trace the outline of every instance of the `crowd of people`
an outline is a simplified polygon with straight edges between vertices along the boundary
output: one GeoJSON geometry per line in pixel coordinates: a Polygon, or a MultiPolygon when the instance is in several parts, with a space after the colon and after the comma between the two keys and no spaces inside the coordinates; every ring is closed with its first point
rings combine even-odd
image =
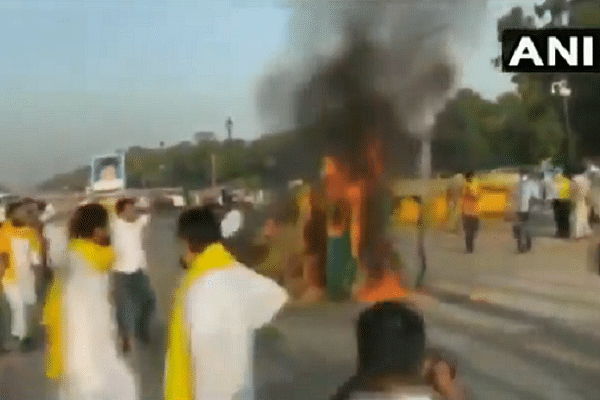
{"type": "MultiPolygon", "coordinates": [[[[144,231],[150,221],[150,210],[139,210],[134,199],[124,198],[116,202],[115,217],[100,204],[91,203],[78,207],[65,230],[44,216],[45,205],[32,199],[24,199],[12,205],[0,230],[0,256],[3,292],[9,306],[11,336],[23,353],[45,345],[46,375],[58,384],[60,398],[67,400],[98,399],[140,399],[140,383],[126,358],[133,348],[152,341],[149,328],[156,300],[146,272],[147,262],[143,244],[144,231]],[[35,331],[41,319],[45,335],[35,331]]],[[[165,400],[206,399],[252,399],[254,395],[252,368],[254,331],[269,322],[294,297],[310,301],[324,296],[333,300],[348,299],[353,296],[376,302],[374,287],[401,288],[386,281],[394,270],[386,256],[365,278],[365,283],[360,289],[352,288],[358,270],[356,257],[352,254],[349,233],[350,209],[343,201],[337,202],[329,215],[317,206],[314,194],[307,202],[297,202],[296,213],[281,209],[267,224],[264,234],[287,249],[268,255],[259,273],[236,260],[231,232],[223,224],[230,219],[217,216],[211,207],[194,208],[183,211],[176,224],[185,274],[177,289],[169,323],[165,360],[164,395],[165,400]]],[[[359,360],[357,373],[334,398],[359,398],[360,393],[377,392],[429,393],[433,398],[463,399],[465,395],[459,381],[450,375],[451,365],[425,352],[423,318],[404,301],[377,302],[361,315],[357,328],[359,360]]],[[[373,250],[387,255],[391,250],[380,246],[373,250]]],[[[18,350],[4,342],[6,351],[18,350]]]]}
{"type": "MultiPolygon", "coordinates": [[[[511,204],[515,222],[514,231],[519,251],[526,252],[532,249],[531,215],[538,205],[538,210],[552,209],[555,223],[555,236],[564,239],[569,238],[580,239],[588,237],[593,233],[591,227],[592,223],[597,222],[600,211],[600,174],[589,171],[577,173],[551,173],[547,171],[534,172],[521,167],[517,184],[513,190],[513,195],[509,202],[511,204]]],[[[458,174],[451,180],[447,190],[448,217],[446,223],[450,232],[457,232],[461,224],[464,235],[467,254],[473,252],[480,222],[482,188],[473,172],[468,172],[464,175],[458,174]],[[458,223],[462,218],[462,224],[458,223]]]]}

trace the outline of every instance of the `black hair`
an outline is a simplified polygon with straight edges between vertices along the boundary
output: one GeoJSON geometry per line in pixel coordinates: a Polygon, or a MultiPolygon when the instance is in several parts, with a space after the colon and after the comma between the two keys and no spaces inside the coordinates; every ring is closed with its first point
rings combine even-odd
{"type": "Polygon", "coordinates": [[[473,171],[469,171],[465,173],[465,178],[468,179],[472,179],[474,177],[474,173],[473,171]]]}
{"type": "Polygon", "coordinates": [[[208,245],[222,240],[221,228],[218,221],[210,207],[197,207],[184,211],[180,216],[178,222],[178,229],[177,233],[178,237],[186,241],[189,245],[192,252],[200,252],[208,245]]]}
{"type": "Polygon", "coordinates": [[[84,205],[78,208],[71,219],[69,233],[70,238],[75,239],[80,238],[89,239],[93,237],[96,228],[105,228],[108,226],[109,218],[107,210],[102,205],[95,203],[89,203],[91,204],[84,205]]]}
{"type": "Polygon", "coordinates": [[[123,212],[127,205],[135,205],[135,203],[134,199],[130,198],[122,198],[117,201],[115,208],[117,215],[119,215],[123,212]]]}
{"type": "Polygon", "coordinates": [[[12,218],[13,215],[17,208],[18,208],[21,206],[21,202],[12,202],[14,203],[10,203],[7,207],[6,214],[6,218],[12,218]]]}
{"type": "Polygon", "coordinates": [[[417,312],[404,303],[395,301],[388,301],[378,303],[361,313],[357,326],[358,358],[358,372],[369,376],[398,374],[405,375],[417,373],[422,365],[425,349],[425,328],[422,316],[417,312]]]}

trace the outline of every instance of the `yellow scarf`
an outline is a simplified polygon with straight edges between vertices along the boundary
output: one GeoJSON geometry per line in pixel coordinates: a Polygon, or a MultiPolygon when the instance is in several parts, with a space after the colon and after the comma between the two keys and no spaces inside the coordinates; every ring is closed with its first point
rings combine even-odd
{"type": "MultiPolygon", "coordinates": [[[[47,326],[48,344],[46,354],[46,376],[51,379],[59,379],[64,371],[63,329],[62,306],[62,290],[63,286],[60,278],[56,276],[50,289],[44,309],[43,323],[47,326]]],[[[103,273],[107,272],[110,268],[114,259],[114,253],[110,247],[102,246],[83,239],[75,239],[70,242],[69,249],[78,253],[82,256],[95,271],[103,273]]]]}
{"type": "Polygon", "coordinates": [[[213,244],[194,259],[190,268],[185,275],[180,286],[177,291],[169,329],[168,346],[165,375],[165,400],[192,400],[194,396],[193,384],[194,380],[194,373],[190,353],[189,333],[184,320],[184,309],[188,291],[202,276],[211,271],[230,267],[235,261],[234,257],[220,244],[213,244]]]}
{"type": "Polygon", "coordinates": [[[16,261],[12,251],[12,239],[17,238],[29,240],[32,249],[39,253],[41,250],[41,245],[36,232],[33,228],[27,226],[17,227],[13,225],[12,221],[9,221],[3,225],[1,229],[1,234],[5,242],[4,246],[8,248],[5,250],[9,252],[9,268],[6,269],[4,277],[5,282],[14,283],[17,278],[17,273],[16,261]]]}

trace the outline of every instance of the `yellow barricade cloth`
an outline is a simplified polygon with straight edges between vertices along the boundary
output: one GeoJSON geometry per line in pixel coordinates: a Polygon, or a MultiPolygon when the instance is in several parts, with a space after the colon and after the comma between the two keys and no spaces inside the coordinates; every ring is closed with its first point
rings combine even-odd
{"type": "MultiPolygon", "coordinates": [[[[46,357],[46,376],[51,379],[59,379],[62,375],[64,371],[64,348],[62,304],[63,283],[59,277],[55,277],[46,301],[43,312],[43,322],[46,326],[48,338],[46,357]]],[[[109,247],[105,246],[101,246],[85,239],[75,239],[70,242],[69,250],[76,252],[83,256],[91,267],[95,270],[102,273],[108,272],[114,259],[114,251],[109,247]]]]}
{"type": "Polygon", "coordinates": [[[165,400],[192,400],[194,396],[193,384],[194,380],[194,372],[192,366],[190,343],[190,335],[185,320],[184,309],[188,290],[203,276],[210,271],[227,268],[234,265],[236,259],[220,244],[213,244],[195,258],[183,279],[181,284],[177,291],[168,334],[168,347],[165,374],[165,400]]]}

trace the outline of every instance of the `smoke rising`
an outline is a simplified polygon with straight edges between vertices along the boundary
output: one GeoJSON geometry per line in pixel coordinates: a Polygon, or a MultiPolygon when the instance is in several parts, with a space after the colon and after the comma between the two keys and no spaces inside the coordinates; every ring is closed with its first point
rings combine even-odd
{"type": "Polygon", "coordinates": [[[353,167],[356,174],[364,174],[368,167],[365,162],[365,146],[377,136],[381,139],[388,154],[388,166],[393,172],[406,173],[413,169],[420,146],[416,139],[428,137],[436,114],[454,90],[458,56],[451,54],[450,41],[468,37],[467,33],[481,19],[482,7],[473,0],[451,1],[350,1],[295,1],[284,3],[294,11],[290,24],[290,48],[286,54],[286,62],[271,69],[262,80],[258,92],[258,108],[266,127],[271,130],[295,129],[302,131],[301,139],[310,150],[342,157],[353,167]]]}

